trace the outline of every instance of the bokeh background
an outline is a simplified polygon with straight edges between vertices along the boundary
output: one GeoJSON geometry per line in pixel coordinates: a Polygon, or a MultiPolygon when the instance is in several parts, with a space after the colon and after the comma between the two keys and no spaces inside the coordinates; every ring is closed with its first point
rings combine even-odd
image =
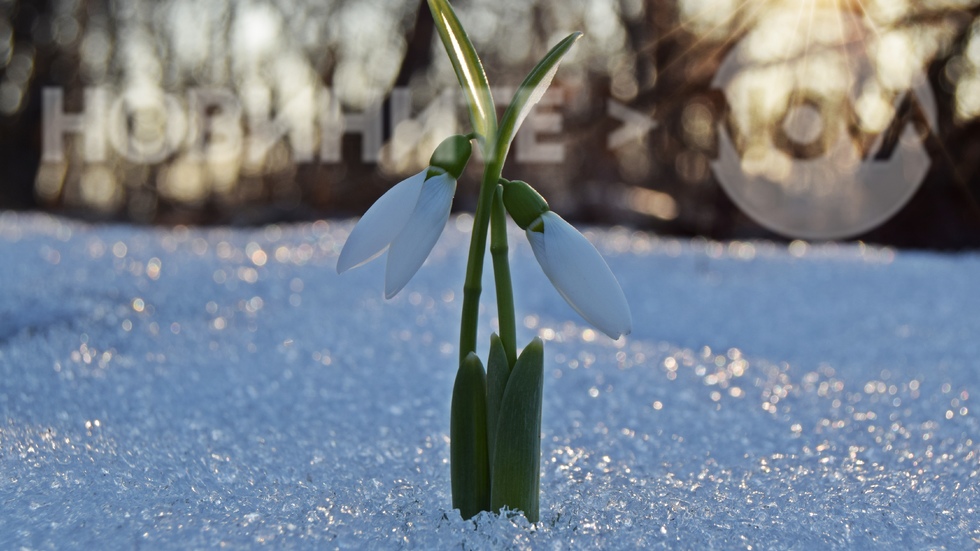
{"type": "MultiPolygon", "coordinates": [[[[424,0],[153,1],[125,0],[0,0],[0,208],[42,210],[93,220],[157,224],[259,224],[357,215],[394,183],[424,166],[433,147],[450,132],[469,131],[465,110],[424,0]],[[45,88],[60,90],[60,113],[92,112],[85,90],[103,89],[113,105],[121,105],[117,120],[140,151],[109,145],[98,162],[86,157],[86,144],[78,132],[63,132],[63,157],[44,160],[45,88]],[[373,113],[380,122],[376,133],[343,132],[331,158],[319,154],[333,138],[327,123],[363,119],[373,113]],[[227,102],[202,111],[240,129],[234,137],[209,131],[195,109],[200,91],[213,92],[227,102]],[[257,154],[249,149],[250,139],[275,134],[276,123],[297,132],[269,141],[257,154]],[[297,139],[314,150],[308,159],[297,139]]],[[[909,202],[888,222],[854,239],[905,247],[955,249],[980,246],[980,0],[457,0],[454,5],[484,61],[499,107],[540,56],[571,30],[586,33],[559,71],[554,92],[538,107],[532,155],[513,155],[504,175],[533,182],[557,211],[570,220],[721,239],[781,239],[738,210],[710,170],[718,151],[718,133],[732,127],[733,113],[744,106],[749,128],[740,144],[749,159],[754,136],[777,132],[797,95],[789,92],[733,101],[711,85],[721,65],[742,40],[752,39],[756,59],[742,59],[743,65],[758,65],[788,37],[805,37],[800,63],[813,63],[815,87],[830,74],[807,45],[823,41],[814,13],[835,13],[842,22],[858,20],[869,29],[865,51],[880,79],[846,104],[821,114],[842,119],[855,143],[867,143],[913,124],[933,160],[924,182],[909,202]],[[915,101],[892,101],[921,73],[936,97],[936,125],[930,128],[915,101]],[[775,25],[775,14],[795,14],[796,25],[775,25]],[[564,152],[559,161],[547,160],[557,145],[564,152]]],[[[471,163],[469,178],[459,186],[454,209],[473,210],[480,163],[471,163]]],[[[776,80],[766,86],[784,92],[793,86],[776,80]]]]}

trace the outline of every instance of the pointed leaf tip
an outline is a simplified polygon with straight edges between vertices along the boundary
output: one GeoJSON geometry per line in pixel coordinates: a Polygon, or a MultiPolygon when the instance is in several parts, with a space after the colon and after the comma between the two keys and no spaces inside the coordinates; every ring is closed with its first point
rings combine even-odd
{"type": "Polygon", "coordinates": [[[582,32],[574,32],[558,43],[543,57],[522,82],[502,117],[496,145],[498,152],[504,159],[517,132],[535,104],[539,102],[549,87],[557,71],[560,62],[578,39],[582,36],[582,32]]]}
{"type": "Polygon", "coordinates": [[[459,83],[466,95],[474,131],[483,136],[491,136],[495,132],[496,122],[496,114],[492,95],[482,63],[457,16],[447,0],[427,0],[436,27],[455,72],[459,83]]]}

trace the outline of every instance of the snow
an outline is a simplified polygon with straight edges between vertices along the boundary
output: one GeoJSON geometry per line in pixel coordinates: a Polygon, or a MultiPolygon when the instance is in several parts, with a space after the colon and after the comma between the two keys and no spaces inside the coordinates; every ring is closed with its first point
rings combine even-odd
{"type": "MultiPolygon", "coordinates": [[[[333,265],[352,223],[345,220],[252,229],[174,229],[90,225],[42,215],[2,213],[0,222],[0,499],[0,549],[339,548],[490,549],[509,548],[862,549],[875,548],[975,548],[980,540],[980,425],[978,419],[980,336],[980,255],[908,252],[857,245],[789,245],[669,239],[615,228],[589,231],[623,285],[634,314],[634,334],[614,342],[586,326],[548,284],[519,230],[511,235],[521,342],[539,334],[547,342],[541,523],[531,526],[519,515],[483,515],[465,522],[450,507],[447,431],[469,217],[454,218],[425,266],[395,300],[383,301],[383,261],[337,276],[333,265]]],[[[492,292],[486,292],[482,334],[493,326],[492,292]]]]}

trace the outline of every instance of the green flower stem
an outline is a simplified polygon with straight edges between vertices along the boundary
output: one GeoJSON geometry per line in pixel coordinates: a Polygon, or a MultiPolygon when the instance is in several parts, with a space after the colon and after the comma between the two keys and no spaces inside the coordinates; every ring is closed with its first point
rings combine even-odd
{"type": "Polygon", "coordinates": [[[493,266],[497,299],[498,320],[501,341],[506,354],[508,365],[514,367],[516,360],[516,326],[513,290],[508,258],[509,250],[508,246],[506,214],[503,202],[503,189],[502,185],[496,185],[491,214],[490,248],[493,266]]]}
{"type": "MultiPolygon", "coordinates": [[[[476,351],[479,307],[479,301],[482,290],[482,277],[490,219],[490,213],[494,195],[501,175],[504,159],[497,156],[496,151],[491,151],[487,158],[473,225],[466,272],[464,280],[460,338],[460,363],[470,353],[476,351]]],[[[484,143],[494,143],[494,136],[488,136],[484,143]]]]}

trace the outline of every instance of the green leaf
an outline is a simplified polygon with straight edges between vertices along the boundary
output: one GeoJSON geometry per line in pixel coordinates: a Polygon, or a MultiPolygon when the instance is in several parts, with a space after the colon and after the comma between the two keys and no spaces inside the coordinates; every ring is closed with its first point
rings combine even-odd
{"type": "Polygon", "coordinates": [[[493,100],[483,65],[448,0],[427,0],[438,32],[453,66],[458,80],[466,95],[474,131],[488,140],[492,139],[496,126],[496,114],[493,100]]]}
{"type": "Polygon", "coordinates": [[[539,518],[541,413],[543,393],[543,342],[536,337],[522,352],[511,373],[501,402],[497,430],[497,439],[492,460],[491,501],[491,511],[498,511],[505,506],[515,510],[522,510],[530,522],[537,522],[539,518]]]}
{"type": "Polygon", "coordinates": [[[521,125],[533,107],[543,96],[557,72],[560,61],[578,39],[583,35],[580,31],[571,34],[556,45],[546,55],[530,72],[519,87],[502,118],[496,144],[494,155],[501,159],[505,159],[514,138],[521,125]]]}
{"type": "MultiPolygon", "coordinates": [[[[504,347],[500,338],[495,332],[491,337],[487,368],[487,437],[489,457],[494,456],[498,419],[502,400],[511,371],[504,347]]],[[[493,475],[491,463],[491,480],[493,475]]]]}
{"type": "Polygon", "coordinates": [[[468,520],[482,511],[489,510],[490,477],[487,445],[486,404],[486,378],[483,366],[476,354],[470,353],[462,362],[458,371],[452,395],[450,428],[451,446],[451,479],[453,507],[460,509],[461,517],[468,520]]]}

